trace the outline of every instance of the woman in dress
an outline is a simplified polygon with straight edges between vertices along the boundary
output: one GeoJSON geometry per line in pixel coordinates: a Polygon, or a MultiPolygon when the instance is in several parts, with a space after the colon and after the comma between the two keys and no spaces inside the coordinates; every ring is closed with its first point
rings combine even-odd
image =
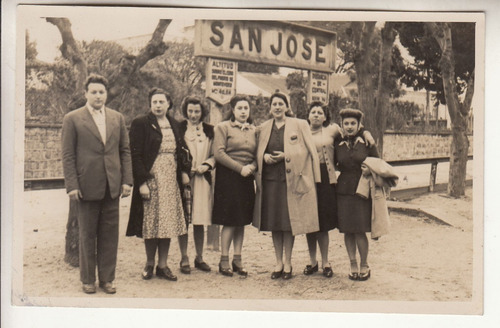
{"type": "MultiPolygon", "coordinates": [[[[319,231],[307,234],[306,235],[310,257],[310,263],[304,270],[304,275],[310,275],[318,271],[319,266],[316,257],[317,244],[319,245],[322,261],[323,275],[329,278],[333,276],[333,272],[330,264],[328,260],[328,254],[329,240],[328,231],[335,229],[337,226],[337,206],[335,186],[337,181],[334,164],[334,139],[342,135],[340,126],[337,124],[330,124],[330,117],[328,112],[321,102],[312,102],[309,107],[308,120],[313,138],[319,158],[321,174],[321,182],[316,184],[316,188],[318,201],[319,231]]],[[[370,145],[374,145],[375,142],[371,134],[367,130],[363,131],[364,140],[370,145]]]]}
{"type": "Polygon", "coordinates": [[[247,276],[247,271],[243,268],[241,254],[244,236],[244,227],[252,222],[252,212],[255,198],[254,181],[253,175],[256,168],[254,152],[256,148],[255,126],[251,124],[250,113],[250,101],[244,96],[236,95],[230,100],[231,110],[231,118],[216,125],[213,149],[216,166],[212,223],[222,225],[221,238],[221,257],[219,265],[219,272],[226,276],[233,276],[233,271],[243,276],[247,276]],[[229,250],[232,242],[234,247],[234,253],[231,267],[229,263],[229,250]]]}
{"type": "Polygon", "coordinates": [[[368,240],[366,233],[371,231],[372,202],[370,198],[365,199],[356,194],[357,187],[362,173],[362,163],[368,157],[378,157],[377,149],[373,146],[369,148],[361,136],[360,125],[363,114],[360,110],[354,109],[342,109],[340,113],[344,136],[336,138],[334,146],[337,166],[341,173],[338,178],[337,186],[338,226],[340,232],[344,234],[344,239],[346,248],[350,261],[350,272],[348,276],[350,280],[367,280],[370,276],[370,270],[367,262],[368,252],[368,240]],[[358,268],[357,255],[359,251],[360,259],[360,268],[358,268]]]}
{"type": "MultiPolygon", "coordinates": [[[[204,226],[211,225],[212,205],[212,176],[211,172],[215,165],[215,160],[212,153],[212,145],[214,137],[214,130],[213,126],[202,121],[208,115],[205,107],[199,98],[190,96],[184,99],[182,106],[182,112],[186,120],[181,123],[181,132],[192,156],[191,182],[192,194],[192,211],[191,215],[193,227],[193,232],[196,255],[194,262],[194,267],[206,272],[212,271],[210,267],[203,259],[204,233],[204,226]]],[[[189,274],[191,270],[189,264],[189,260],[187,255],[188,235],[186,234],[179,237],[179,241],[182,258],[180,265],[182,273],[189,274]]]]}
{"type": "Polygon", "coordinates": [[[167,112],[173,105],[170,95],[162,89],[154,88],[149,93],[150,112],[133,120],[130,131],[130,138],[134,183],[134,188],[128,226],[126,235],[142,237],[145,243],[146,255],[146,265],[142,274],[142,279],[152,279],[156,253],[158,249],[158,263],[156,267],[156,276],[176,282],[176,277],[167,266],[167,260],[170,243],[170,239],[188,233],[182,199],[182,186],[189,183],[189,173],[191,169],[187,148],[179,128],[179,124],[168,116],[167,112]]]}
{"type": "Polygon", "coordinates": [[[286,116],[290,111],[287,96],[277,91],[270,98],[270,111],[273,118],[263,123],[259,128],[258,134],[257,159],[258,171],[256,175],[257,189],[253,223],[260,231],[271,231],[276,258],[276,265],[271,275],[271,279],[283,278],[289,280],[292,276],[292,265],[291,260],[294,241],[296,235],[319,231],[317,200],[316,195],[315,182],[320,182],[320,170],[318,156],[307,121],[286,116]]]}

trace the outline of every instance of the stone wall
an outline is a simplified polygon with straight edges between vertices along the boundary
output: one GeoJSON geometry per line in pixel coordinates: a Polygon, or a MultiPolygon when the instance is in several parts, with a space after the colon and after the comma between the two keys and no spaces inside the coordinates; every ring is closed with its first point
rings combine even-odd
{"type": "MultiPolygon", "coordinates": [[[[63,174],[61,160],[61,125],[53,124],[27,124],[25,130],[25,179],[54,178],[62,178],[63,174]]],[[[387,132],[384,136],[384,160],[390,161],[444,157],[449,157],[451,138],[451,134],[430,134],[408,133],[399,133],[387,132]]],[[[472,155],[473,136],[469,136],[470,145],[469,154],[472,155]]]]}
{"type": "Polygon", "coordinates": [[[63,176],[61,157],[61,124],[26,124],[25,131],[25,160],[24,165],[25,179],[52,178],[59,178],[63,176]]]}
{"type": "MultiPolygon", "coordinates": [[[[412,133],[386,132],[384,135],[384,151],[383,156],[384,160],[389,161],[421,159],[431,158],[448,157],[450,156],[450,147],[452,139],[452,134],[434,134],[412,133]]],[[[469,134],[469,155],[473,155],[473,136],[469,134]]]]}

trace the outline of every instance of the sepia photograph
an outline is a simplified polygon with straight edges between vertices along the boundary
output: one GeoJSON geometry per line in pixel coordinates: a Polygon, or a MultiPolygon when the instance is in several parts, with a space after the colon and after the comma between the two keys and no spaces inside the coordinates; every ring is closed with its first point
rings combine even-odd
{"type": "Polygon", "coordinates": [[[12,236],[11,298],[15,307],[184,310],[240,311],[315,313],[418,314],[475,316],[484,314],[484,270],[485,32],[484,12],[416,12],[205,8],[18,5],[16,12],[15,161],[12,236]]]}

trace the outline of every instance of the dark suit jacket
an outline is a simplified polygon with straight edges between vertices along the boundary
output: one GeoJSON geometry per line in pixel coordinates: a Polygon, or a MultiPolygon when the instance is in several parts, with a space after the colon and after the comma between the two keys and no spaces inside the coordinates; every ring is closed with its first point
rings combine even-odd
{"type": "MultiPolygon", "coordinates": [[[[142,237],[143,211],[143,205],[142,198],[139,192],[139,188],[144,182],[152,177],[150,171],[155,161],[159,151],[162,140],[162,136],[161,129],[154,114],[151,113],[138,117],[132,121],[130,132],[131,151],[134,182],[135,187],[133,191],[129,220],[126,235],[142,237]]],[[[178,185],[182,194],[181,172],[185,172],[189,174],[191,169],[191,163],[185,159],[186,153],[190,153],[184,140],[180,125],[177,121],[167,115],[175,137],[176,143],[177,175],[178,185]]]]}
{"type": "Polygon", "coordinates": [[[109,108],[104,108],[106,124],[106,143],[104,144],[97,127],[87,107],[82,107],[65,115],[62,130],[62,146],[63,168],[67,193],[78,188],[81,192],[84,200],[88,201],[104,199],[107,182],[109,186],[109,190],[112,198],[118,198],[122,184],[133,185],[130,149],[128,136],[124,118],[119,112],[109,108]]]}

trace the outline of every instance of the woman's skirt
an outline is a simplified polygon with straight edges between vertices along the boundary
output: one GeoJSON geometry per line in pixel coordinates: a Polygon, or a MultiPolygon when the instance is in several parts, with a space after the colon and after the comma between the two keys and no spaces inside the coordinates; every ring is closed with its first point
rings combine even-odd
{"type": "Polygon", "coordinates": [[[337,192],[338,222],[338,228],[341,233],[365,233],[371,231],[371,224],[372,202],[371,198],[367,200],[356,195],[338,194],[337,192]]]}
{"type": "Polygon", "coordinates": [[[262,180],[262,195],[261,218],[260,231],[284,231],[291,232],[291,226],[288,209],[286,181],[262,180]]]}
{"type": "Polygon", "coordinates": [[[320,164],[321,174],[321,183],[317,183],[316,185],[318,204],[318,214],[319,220],[320,232],[326,232],[334,229],[338,226],[337,207],[337,200],[335,188],[335,184],[330,184],[328,172],[326,164],[320,164]]]}
{"type": "Polygon", "coordinates": [[[254,180],[253,176],[248,177],[244,177],[239,173],[232,170],[220,164],[216,165],[214,193],[214,200],[212,220],[212,224],[241,227],[252,223],[255,194],[254,180]]]}

